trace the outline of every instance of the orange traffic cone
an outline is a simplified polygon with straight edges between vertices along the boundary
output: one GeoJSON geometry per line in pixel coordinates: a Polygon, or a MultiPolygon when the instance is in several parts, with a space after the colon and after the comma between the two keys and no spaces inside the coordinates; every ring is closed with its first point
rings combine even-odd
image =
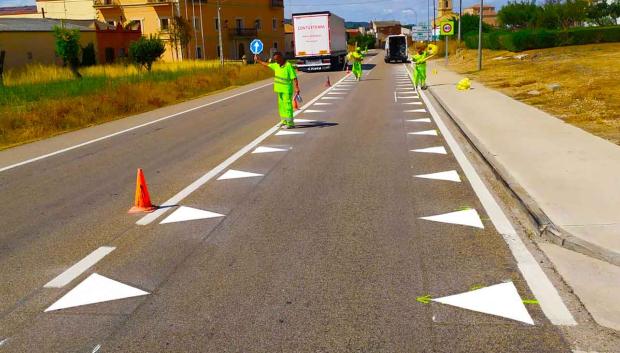
{"type": "Polygon", "coordinates": [[[135,202],[134,207],[131,208],[128,213],[153,212],[156,208],[151,202],[149,193],[144,174],[142,169],[137,169],[137,176],[135,196],[135,202]]]}
{"type": "Polygon", "coordinates": [[[331,87],[331,84],[329,76],[327,76],[327,80],[325,84],[325,87],[331,87]]]}

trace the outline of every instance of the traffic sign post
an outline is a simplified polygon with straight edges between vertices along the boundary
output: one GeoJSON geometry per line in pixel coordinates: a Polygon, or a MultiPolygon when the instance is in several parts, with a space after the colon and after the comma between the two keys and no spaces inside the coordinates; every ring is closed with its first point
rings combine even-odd
{"type": "Polygon", "coordinates": [[[264,46],[263,42],[259,39],[254,39],[250,44],[250,49],[253,54],[257,55],[261,54],[264,48],[264,46]]]}
{"type": "Polygon", "coordinates": [[[446,55],[445,53],[446,61],[446,65],[448,65],[449,61],[448,57],[449,47],[449,36],[455,35],[454,34],[454,22],[452,21],[443,21],[440,25],[440,34],[444,36],[445,38],[445,47],[446,55]]]}

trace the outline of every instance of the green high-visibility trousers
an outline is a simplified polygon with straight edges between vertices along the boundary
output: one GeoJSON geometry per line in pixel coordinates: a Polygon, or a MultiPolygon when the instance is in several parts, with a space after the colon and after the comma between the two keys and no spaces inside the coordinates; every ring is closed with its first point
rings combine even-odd
{"type": "Polygon", "coordinates": [[[294,126],[294,122],[293,117],[294,119],[293,96],[293,91],[289,92],[277,92],[279,113],[281,118],[281,123],[288,126],[294,126]]]}
{"type": "Polygon", "coordinates": [[[414,77],[414,84],[416,87],[420,87],[425,85],[426,83],[426,63],[422,63],[424,64],[416,64],[415,67],[413,75],[414,77]]]}
{"type": "Polygon", "coordinates": [[[362,73],[362,66],[361,62],[357,61],[356,60],[353,64],[352,71],[356,78],[357,78],[361,77],[362,73]]]}

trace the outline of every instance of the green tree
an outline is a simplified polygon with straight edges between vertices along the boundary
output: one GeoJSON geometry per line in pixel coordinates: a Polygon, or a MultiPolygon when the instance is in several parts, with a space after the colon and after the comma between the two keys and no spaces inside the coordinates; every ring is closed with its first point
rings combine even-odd
{"type": "Polygon", "coordinates": [[[151,71],[152,65],[155,61],[161,57],[165,51],[165,47],[163,42],[160,38],[151,35],[149,38],[142,37],[138,40],[130,44],[129,51],[129,55],[132,60],[141,67],[145,67],[147,71],[151,71]]]}
{"type": "MultiPolygon", "coordinates": [[[[462,28],[461,31],[462,35],[472,32],[478,32],[479,22],[479,15],[463,14],[461,18],[461,24],[462,28]]],[[[484,33],[492,31],[493,27],[483,21],[483,27],[482,29],[484,33]]],[[[454,19],[456,27],[454,32],[457,33],[459,24],[458,19],[454,19]]]]}
{"type": "Polygon", "coordinates": [[[586,0],[566,0],[565,2],[556,4],[559,17],[560,27],[565,30],[582,24],[587,18],[587,14],[589,5],[586,0]]]}
{"type": "Polygon", "coordinates": [[[510,2],[504,6],[498,11],[497,15],[500,25],[509,29],[515,29],[532,28],[535,24],[537,13],[539,9],[534,2],[532,2],[525,0],[527,1],[516,2],[518,1],[510,2]]]}
{"type": "Polygon", "coordinates": [[[376,37],[372,35],[366,34],[368,35],[360,35],[349,39],[348,44],[353,45],[355,45],[362,48],[363,49],[374,49],[376,41],[376,37]]]}
{"type": "Polygon", "coordinates": [[[189,22],[185,19],[179,16],[173,17],[171,27],[169,33],[170,40],[174,49],[177,60],[179,55],[178,51],[179,45],[181,48],[181,52],[185,52],[190,42],[192,35],[193,30],[189,22]]]}
{"type": "Polygon", "coordinates": [[[77,29],[72,30],[59,27],[60,26],[54,26],[55,48],[58,55],[63,61],[63,65],[68,65],[77,79],[82,77],[78,70],[80,63],[79,57],[80,51],[80,47],[79,43],[80,33],[77,29]]]}

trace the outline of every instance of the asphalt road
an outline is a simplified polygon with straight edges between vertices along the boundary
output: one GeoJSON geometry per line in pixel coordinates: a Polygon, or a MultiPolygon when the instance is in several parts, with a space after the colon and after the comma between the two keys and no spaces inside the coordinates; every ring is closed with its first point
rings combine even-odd
{"type": "MultiPolygon", "coordinates": [[[[259,146],[281,148],[280,152],[243,155],[228,168],[262,175],[254,177],[225,180],[210,179],[152,223],[136,225],[141,216],[126,214],[132,202],[136,167],[144,168],[154,202],[161,204],[271,128],[277,120],[274,95],[268,87],[73,150],[0,173],[0,279],[0,352],[405,352],[569,352],[568,346],[537,305],[526,306],[534,325],[433,302],[426,304],[416,300],[419,296],[443,297],[511,281],[523,299],[534,298],[502,236],[498,233],[441,135],[415,135],[410,132],[437,131],[434,121],[407,121],[432,118],[427,112],[404,112],[426,108],[404,82],[404,65],[384,63],[374,56],[361,82],[344,81],[323,97],[325,74],[306,74],[299,77],[306,102],[319,98],[297,117],[317,121],[298,123],[297,135],[269,135],[259,146]],[[94,273],[145,291],[148,295],[53,311],[43,311],[94,273]],[[61,288],[44,288],[45,284],[103,245],[116,249],[61,288]],[[483,228],[428,221],[420,217],[474,209],[479,213],[483,228]],[[165,224],[159,223],[182,205],[218,213],[224,217],[165,224]],[[455,170],[462,183],[413,177],[417,175],[455,170]],[[445,145],[446,154],[420,153],[411,150],[445,145]]],[[[345,73],[331,73],[334,85],[345,73]]],[[[228,96],[236,92],[225,92],[206,101],[228,96]]]]}

